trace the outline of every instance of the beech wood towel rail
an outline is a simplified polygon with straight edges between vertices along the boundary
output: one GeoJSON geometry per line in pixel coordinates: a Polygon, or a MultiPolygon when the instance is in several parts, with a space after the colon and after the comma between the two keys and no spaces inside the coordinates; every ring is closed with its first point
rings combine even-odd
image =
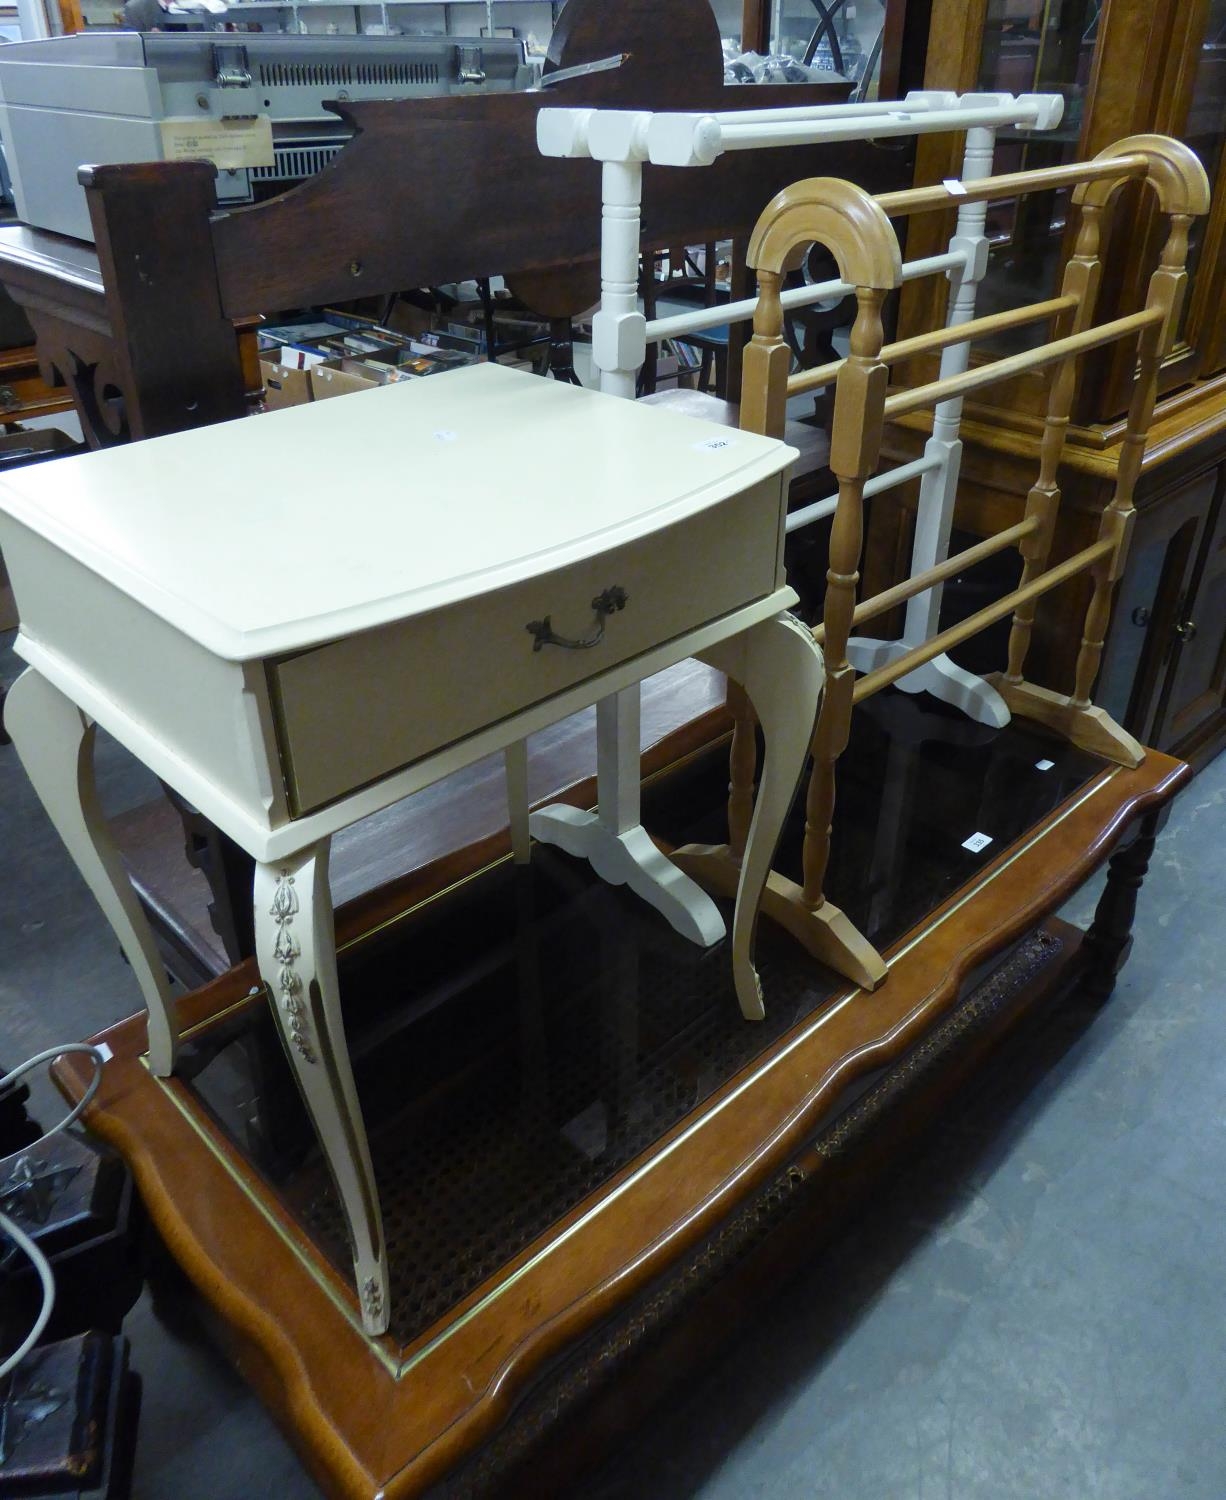
{"type": "MultiPolygon", "coordinates": [[[[1163,136],[1142,135],[1123,139],[1088,162],[872,196],[853,184],[832,178],[812,178],[785,189],[770,202],[751,238],[748,259],[760,282],[753,337],[744,354],[741,425],[758,433],[781,434],[788,396],[834,377],[836,385],[830,466],[838,482],[823,621],[814,631],[826,653],[827,687],[814,734],[803,855],[803,886],[773,874],[763,908],[827,965],[871,990],[887,973],[881,956],[824,894],[838,759],[847,743],[853,705],[1012,613],[1006,670],[990,679],[1011,712],[1042,722],[1086,749],[1131,768],[1145,757],[1141,745],[1091,701],[1116,582],[1123,570],[1134,512],[1133,497],[1155,404],[1159,372],[1179,324],[1190,225],[1210,207],[1204,168],[1189,147],[1163,136]],[[1052,368],[1039,468],[1022,521],[954,557],[941,560],[876,596],[857,602],[865,497],[878,464],[884,423],[895,416],[947,402],[1028,369],[1052,368]],[[902,260],[891,218],[1069,186],[1081,221],[1057,298],[961,323],[955,336],[964,345],[1001,329],[1047,320],[1052,336],[1038,347],[905,390],[889,390],[890,362],[952,345],[955,332],[947,328],[887,346],[883,338],[884,298],[902,282],[902,260]],[[1060,496],[1057,477],[1081,353],[1124,338],[1137,339],[1138,364],[1115,487],[1095,542],[1051,568],[1048,559],[1060,496]],[[1015,545],[1024,561],[1019,586],[957,625],[937,631],[859,678],[848,654],[851,628],[937,585],[955,572],[1015,545]],[[782,277],[799,250],[816,242],[829,249],[858,302],[847,359],[790,377],[791,352],[783,336],[782,277]],[[1119,189],[1133,179],[1149,183],[1170,226],[1142,308],[1096,326],[1093,322],[1104,220],[1119,189]],[[1082,571],[1093,582],[1071,694],[1061,695],[1026,681],[1024,669],[1037,598],[1082,571]]],[[[716,890],[732,890],[752,807],[756,755],[752,714],[741,695],[729,689],[734,720],[729,801],[729,843],[719,846],[688,846],[675,856],[682,868],[716,890]]]]}

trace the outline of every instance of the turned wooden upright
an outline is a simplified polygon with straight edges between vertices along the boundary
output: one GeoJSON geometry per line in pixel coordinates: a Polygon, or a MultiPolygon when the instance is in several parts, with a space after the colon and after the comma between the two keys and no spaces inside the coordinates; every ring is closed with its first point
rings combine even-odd
{"type": "MultiPolygon", "coordinates": [[[[887,973],[882,957],[824,895],[838,759],[847,746],[853,706],[1012,612],[1007,668],[991,679],[1012,712],[1052,727],[1083,748],[1129,768],[1140,764],[1145,752],[1138,742],[1091,701],[1116,583],[1123,572],[1133,517],[1133,495],[1153,414],[1161,365],[1172,347],[1185,289],[1188,234],[1193,219],[1209,210],[1209,187],[1203,168],[1189,147],[1163,136],[1147,135],[1124,139],[1089,162],[872,197],[849,182],[816,177],[786,188],[768,206],[752,235],[748,258],[761,284],[753,338],[744,355],[742,426],[782,437],[787,398],[833,378],[836,386],[830,465],[838,481],[823,620],[813,633],[824,644],[828,684],[813,738],[813,765],[807,794],[802,886],[773,875],[764,908],[828,965],[869,989],[887,973]],[[884,422],[1037,368],[1052,368],[1038,474],[1022,522],[857,604],[865,483],[878,467],[884,422]],[[947,208],[953,202],[998,199],[1070,186],[1082,220],[1058,296],[886,346],[881,316],[885,297],[901,284],[901,255],[890,219],[947,208]],[[1047,566],[1060,496],[1058,472],[1082,354],[1123,338],[1137,340],[1138,365],[1115,489],[1095,542],[1054,567],[1047,566]],[[1024,568],[1017,589],[857,680],[846,651],[852,629],[1010,545],[1019,548],[1024,568]],[[831,250],[843,280],[856,288],[857,311],[847,359],[791,378],[780,297],[781,278],[798,253],[815,242],[831,250]],[[1119,190],[1132,179],[1149,183],[1170,228],[1142,308],[1097,326],[1093,320],[1101,272],[1099,252],[1104,220],[1119,190]],[[1083,570],[1093,581],[1071,695],[1061,695],[1026,681],[1024,672],[1036,598],[1083,570]],[[907,390],[888,392],[890,363],[1039,322],[1051,324],[1048,341],[1033,349],[907,390]]],[[[728,890],[741,855],[754,773],[753,723],[742,697],[731,695],[734,729],[727,845],[679,850],[681,867],[718,889],[728,890]]]]}

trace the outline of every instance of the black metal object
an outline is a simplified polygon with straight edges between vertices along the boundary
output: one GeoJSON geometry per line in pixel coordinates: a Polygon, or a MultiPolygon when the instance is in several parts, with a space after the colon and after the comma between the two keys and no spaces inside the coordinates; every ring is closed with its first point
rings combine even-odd
{"type": "Polygon", "coordinates": [[[835,23],[838,13],[844,6],[847,0],[833,0],[829,5],[822,0],[810,0],[819,16],[819,22],[805,50],[803,60],[806,65],[811,65],[824,37],[829,45],[834,71],[844,73],[844,65],[841,47],[835,23]]]}
{"type": "Polygon", "coordinates": [[[613,585],[591,600],[591,607],[594,612],[594,619],[588,635],[580,638],[569,638],[558,635],[551,629],[551,616],[546,615],[543,619],[529,622],[525,628],[534,636],[533,652],[538,652],[548,644],[571,650],[586,650],[597,646],[604,638],[606,621],[609,616],[624,609],[628,601],[628,595],[622,587],[613,585]]]}
{"type": "MultiPolygon", "coordinates": [[[[30,1095],[28,1085],[21,1081],[0,1093],[0,1154],[6,1156],[28,1146],[42,1135],[42,1128],[28,1116],[25,1107],[30,1095]]],[[[0,713],[2,713],[4,693],[0,689],[0,713]]],[[[7,1073],[7,1069],[0,1063],[0,1078],[7,1073]]],[[[4,742],[0,735],[0,743],[4,742]]]]}
{"type": "MultiPolygon", "coordinates": [[[[97,1141],[66,1132],[0,1161],[0,1209],[25,1231],[51,1263],[56,1283],[56,1300],[46,1337],[63,1338],[93,1329],[117,1334],[143,1283],[145,1226],[143,1207],[126,1164],[118,1154],[97,1141]]],[[[35,1270],[23,1254],[0,1235],[0,1318],[12,1346],[32,1323],[41,1305],[42,1288],[35,1270]]]]}
{"type": "Polygon", "coordinates": [[[141,1397],[140,1379],[128,1369],[128,1340],[92,1332],[83,1336],[36,1348],[8,1378],[0,1383],[0,1500],[53,1500],[126,1500],[131,1491],[132,1464],[141,1397]]]}

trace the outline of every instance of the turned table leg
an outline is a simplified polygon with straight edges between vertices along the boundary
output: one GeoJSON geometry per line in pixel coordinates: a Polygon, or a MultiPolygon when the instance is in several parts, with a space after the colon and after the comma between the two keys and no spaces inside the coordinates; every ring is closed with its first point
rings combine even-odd
{"type": "Polygon", "coordinates": [[[807,757],[824,678],[823,660],[810,630],[789,614],[780,614],[702,655],[702,659],[721,669],[743,686],[755,711],[764,737],[764,757],[757,798],[740,868],[732,936],[732,959],[738,1001],[746,1019],[761,1019],[765,1014],[760,983],[753,961],[753,947],[760,904],[777,843],[807,757]]]}
{"type": "Polygon", "coordinates": [[[143,993],[148,1009],[149,1064],[156,1076],[168,1076],[174,1069],[178,1038],[166,973],[151,930],[114,841],[98,799],[94,771],[95,726],[76,705],[33,668],[28,668],[6,694],[5,724],[29,778],[51,820],[116,935],[143,993]]]}
{"type": "Polygon", "coordinates": [[[1106,884],[1083,942],[1083,952],[1089,957],[1082,988],[1094,1001],[1104,1001],[1110,996],[1130,950],[1138,896],[1148,870],[1158,834],[1169,810],[1163,807],[1145,816],[1140,822],[1136,836],[1110,859],[1106,884]]]}
{"type": "Polygon", "coordinates": [[[325,840],[290,858],[256,866],[254,901],[257,958],[301,1093],[338,1191],[348,1227],[364,1326],[370,1334],[386,1333],[389,1323],[388,1273],[379,1199],[347,1048],[339,1002],[333,913],[328,882],[329,841],[325,840]]]}

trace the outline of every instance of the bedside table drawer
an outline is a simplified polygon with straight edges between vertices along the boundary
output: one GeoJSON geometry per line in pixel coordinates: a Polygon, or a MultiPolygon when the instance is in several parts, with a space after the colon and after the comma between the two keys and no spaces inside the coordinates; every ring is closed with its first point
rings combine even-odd
{"type": "Polygon", "coordinates": [[[773,591],[781,582],[783,489],[777,477],[672,527],[507,589],[267,664],[281,758],[294,816],[301,816],[422,757],[773,591]],[[590,648],[538,643],[528,625],[547,621],[554,635],[573,642],[601,635],[590,648]],[[613,588],[625,591],[625,606],[598,619],[593,602],[613,588]]]}

